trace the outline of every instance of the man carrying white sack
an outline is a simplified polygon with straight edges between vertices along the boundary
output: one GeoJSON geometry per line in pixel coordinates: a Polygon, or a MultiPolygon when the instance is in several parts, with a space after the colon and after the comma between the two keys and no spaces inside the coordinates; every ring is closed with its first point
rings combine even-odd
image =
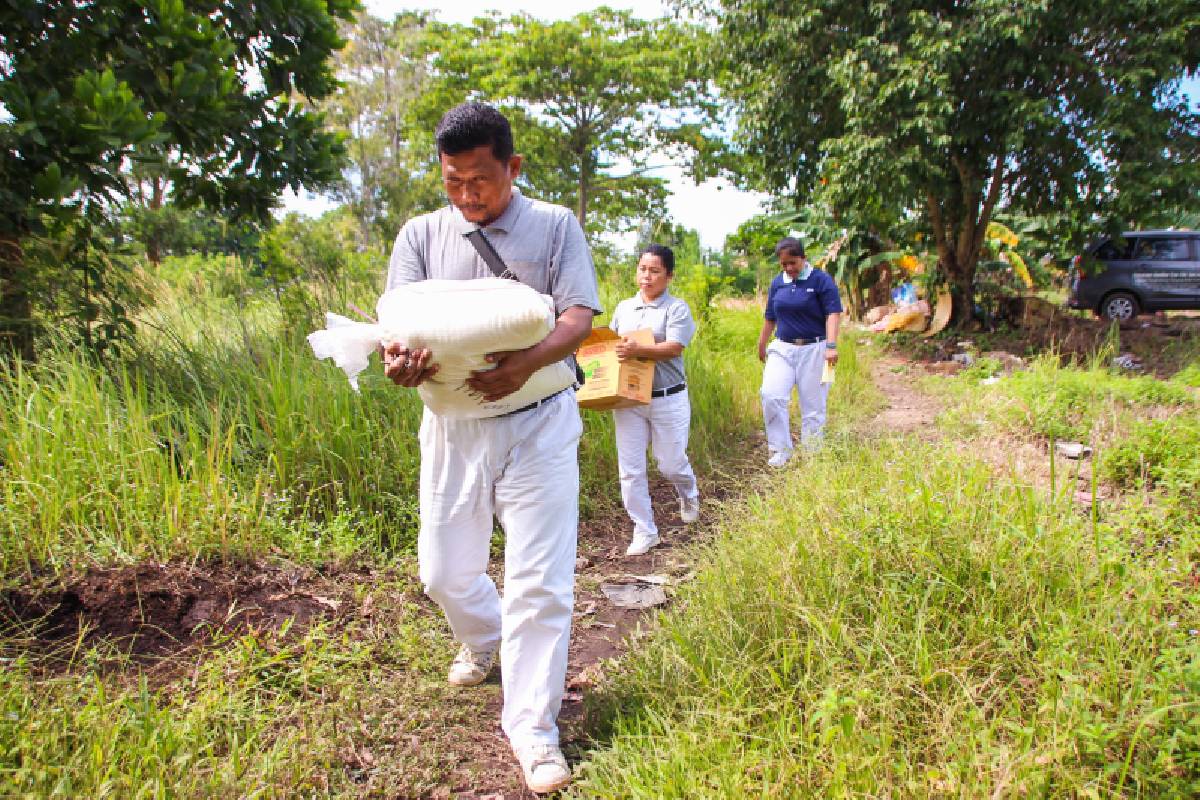
{"type": "MultiPolygon", "coordinates": [[[[454,419],[425,411],[419,436],[421,452],[419,562],[424,589],[443,609],[454,635],[463,644],[447,675],[452,685],[469,686],[484,682],[499,651],[504,698],[501,722],[532,791],[549,792],[568,784],[571,775],[559,748],[557,720],[564,688],[573,601],[579,490],[577,447],[582,427],[573,390],[569,388],[502,416],[479,419],[454,419]],[[486,571],[494,514],[505,531],[505,590],[502,600],[486,571]]],[[[557,323],[545,340],[525,350],[488,355],[495,369],[475,373],[467,385],[490,402],[514,393],[541,367],[569,358],[589,333],[600,308],[593,263],[581,228],[569,209],[525,198],[513,185],[523,159],[514,153],[510,123],[496,109],[470,102],[448,110],[434,130],[449,207],[409,220],[396,239],[385,289],[427,279],[475,279],[494,274],[466,235],[480,228],[515,278],[554,299],[557,323]]],[[[435,373],[438,354],[396,343],[384,349],[385,374],[399,386],[415,387],[435,373]]]]}

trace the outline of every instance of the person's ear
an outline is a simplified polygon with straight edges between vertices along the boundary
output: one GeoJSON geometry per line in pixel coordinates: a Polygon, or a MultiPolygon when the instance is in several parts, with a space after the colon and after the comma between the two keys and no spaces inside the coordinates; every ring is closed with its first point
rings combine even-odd
{"type": "Polygon", "coordinates": [[[520,174],[524,156],[515,154],[510,157],[508,164],[508,172],[510,180],[515,180],[520,174]]]}

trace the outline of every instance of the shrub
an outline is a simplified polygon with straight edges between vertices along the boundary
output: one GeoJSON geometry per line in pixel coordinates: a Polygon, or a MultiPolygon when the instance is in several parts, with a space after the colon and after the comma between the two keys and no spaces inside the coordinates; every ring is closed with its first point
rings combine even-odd
{"type": "Polygon", "coordinates": [[[1179,414],[1167,419],[1138,421],[1127,430],[1124,437],[1103,455],[1101,467],[1103,476],[1124,488],[1151,487],[1158,485],[1193,489],[1200,484],[1200,414],[1179,414]]]}

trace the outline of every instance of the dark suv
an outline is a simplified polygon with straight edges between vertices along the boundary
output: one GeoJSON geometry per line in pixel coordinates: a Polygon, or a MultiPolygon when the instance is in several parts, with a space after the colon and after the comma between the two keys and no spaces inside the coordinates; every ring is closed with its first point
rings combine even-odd
{"type": "Polygon", "coordinates": [[[1071,308],[1088,309],[1107,319],[1126,320],[1144,312],[1173,309],[1200,309],[1200,232],[1192,231],[1158,230],[1129,232],[1120,237],[1101,239],[1073,260],[1071,288],[1068,304],[1071,308]]]}

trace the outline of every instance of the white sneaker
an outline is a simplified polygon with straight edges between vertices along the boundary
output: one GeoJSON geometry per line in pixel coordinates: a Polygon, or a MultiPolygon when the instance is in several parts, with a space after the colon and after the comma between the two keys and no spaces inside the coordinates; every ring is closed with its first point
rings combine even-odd
{"type": "Polygon", "coordinates": [[[522,768],[527,787],[534,793],[548,793],[565,787],[570,781],[572,776],[565,759],[559,747],[548,744],[539,744],[526,747],[516,753],[522,768]]]}
{"type": "Polygon", "coordinates": [[[647,534],[639,532],[635,532],[632,540],[626,551],[626,556],[633,556],[645,554],[651,549],[660,543],[660,537],[656,534],[647,534]]]}
{"type": "Polygon", "coordinates": [[[700,501],[698,497],[691,499],[680,498],[680,513],[681,521],[686,524],[690,524],[698,521],[700,510],[700,501]]]}
{"type": "Polygon", "coordinates": [[[787,464],[791,457],[791,453],[787,451],[774,451],[768,461],[768,466],[775,468],[782,468],[787,464]]]}
{"type": "Polygon", "coordinates": [[[483,682],[492,668],[497,652],[497,647],[481,652],[474,652],[466,644],[462,645],[449,670],[447,679],[450,684],[458,686],[474,686],[483,682]]]}

